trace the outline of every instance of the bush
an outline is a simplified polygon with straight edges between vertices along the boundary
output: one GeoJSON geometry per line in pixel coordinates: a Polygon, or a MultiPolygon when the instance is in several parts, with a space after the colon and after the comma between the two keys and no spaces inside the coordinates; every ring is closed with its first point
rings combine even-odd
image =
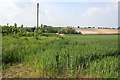
{"type": "Polygon", "coordinates": [[[47,32],[49,33],[53,33],[54,32],[54,28],[50,26],[49,25],[46,29],[47,32]]]}
{"type": "Polygon", "coordinates": [[[46,36],[47,37],[52,36],[50,37],[59,36],[57,34],[53,33],[42,33],[41,36],[46,36]]]}
{"type": "Polygon", "coordinates": [[[39,40],[39,37],[36,37],[36,40],[39,40]]]}
{"type": "Polygon", "coordinates": [[[19,36],[15,35],[13,35],[13,38],[19,39],[19,36]]]}
{"type": "Polygon", "coordinates": [[[30,32],[26,34],[28,35],[26,36],[30,37],[34,36],[34,33],[32,32],[30,32]]]}
{"type": "Polygon", "coordinates": [[[52,37],[56,37],[64,39],[64,37],[60,35],[53,33],[42,33],[41,36],[52,37]]]}
{"type": "Polygon", "coordinates": [[[62,29],[62,32],[65,34],[79,34],[79,33],[75,31],[75,30],[70,27],[65,28],[67,29],[62,29]]]}
{"type": "Polygon", "coordinates": [[[28,41],[28,38],[27,37],[23,38],[28,41]]]}

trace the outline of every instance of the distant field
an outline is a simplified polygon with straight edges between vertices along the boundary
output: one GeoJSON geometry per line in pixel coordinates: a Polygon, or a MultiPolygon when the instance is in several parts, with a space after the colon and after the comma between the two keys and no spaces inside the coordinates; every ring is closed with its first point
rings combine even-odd
{"type": "Polygon", "coordinates": [[[29,78],[33,77],[34,78],[51,78],[64,78],[113,78],[117,78],[118,76],[118,35],[89,35],[71,34],[65,34],[67,35],[63,35],[64,39],[56,37],[45,37],[43,36],[38,38],[32,37],[17,37],[7,36],[3,36],[2,41],[2,59],[3,77],[12,77],[29,78]]]}
{"type": "Polygon", "coordinates": [[[118,34],[118,29],[103,29],[91,28],[74,28],[77,32],[81,32],[83,34],[118,34]]]}

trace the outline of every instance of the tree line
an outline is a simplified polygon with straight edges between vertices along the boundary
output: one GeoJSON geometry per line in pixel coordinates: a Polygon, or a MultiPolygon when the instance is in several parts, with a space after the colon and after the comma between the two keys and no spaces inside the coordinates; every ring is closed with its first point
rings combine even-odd
{"type": "Polygon", "coordinates": [[[57,29],[56,31],[52,26],[49,26],[41,24],[40,28],[39,26],[38,28],[38,32],[36,27],[23,27],[23,23],[19,28],[15,22],[14,25],[15,26],[9,26],[9,23],[6,24],[8,25],[2,26],[2,33],[3,35],[16,34],[20,34],[32,32],[45,33],[57,33],[57,29]]]}
{"type": "Polygon", "coordinates": [[[60,28],[60,27],[58,28],[54,28],[54,27],[41,24],[42,25],[38,27],[38,29],[35,27],[23,27],[23,23],[22,25],[18,27],[16,23],[15,22],[13,26],[10,25],[10,27],[8,22],[7,25],[2,26],[2,34],[5,35],[13,35],[11,34],[22,36],[29,35],[33,35],[37,33],[37,34],[48,33],[58,33],[59,29],[60,30],[65,34],[77,34],[77,32],[73,29],[69,27],[68,27],[64,29],[60,28]]]}

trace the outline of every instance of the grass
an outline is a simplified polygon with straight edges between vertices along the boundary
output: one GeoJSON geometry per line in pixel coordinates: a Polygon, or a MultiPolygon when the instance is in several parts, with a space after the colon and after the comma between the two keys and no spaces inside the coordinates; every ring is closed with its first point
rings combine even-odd
{"type": "Polygon", "coordinates": [[[50,37],[40,37],[39,40],[34,37],[18,37],[4,36],[2,42],[2,51],[3,53],[2,58],[3,64],[7,65],[6,64],[12,65],[12,64],[24,61],[30,61],[29,57],[30,59],[30,57],[34,58],[34,54],[35,54],[41,50],[42,50],[44,51],[44,47],[45,47],[48,46],[46,45],[52,41],[57,40],[60,38],[50,37]],[[43,44],[44,46],[43,48],[43,44]]]}
{"type": "Polygon", "coordinates": [[[118,60],[119,56],[118,51],[118,35],[87,35],[71,34],[67,34],[63,36],[65,37],[64,38],[56,37],[53,36],[49,37],[42,36],[37,38],[35,37],[17,37],[7,36],[3,36],[2,41],[2,49],[3,53],[2,55],[3,77],[36,77],[55,78],[55,77],[60,78],[117,78],[118,76],[118,60]],[[10,69],[14,70],[13,72],[19,71],[17,72],[22,74],[19,76],[20,74],[11,73],[10,69]],[[25,66],[20,66],[23,65],[25,66]]]}

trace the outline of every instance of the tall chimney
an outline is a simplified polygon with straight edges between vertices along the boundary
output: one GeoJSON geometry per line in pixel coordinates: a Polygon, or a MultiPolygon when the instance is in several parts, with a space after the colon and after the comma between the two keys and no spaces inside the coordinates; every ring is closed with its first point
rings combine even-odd
{"type": "Polygon", "coordinates": [[[39,20],[39,3],[37,3],[37,32],[38,32],[39,20]]]}

